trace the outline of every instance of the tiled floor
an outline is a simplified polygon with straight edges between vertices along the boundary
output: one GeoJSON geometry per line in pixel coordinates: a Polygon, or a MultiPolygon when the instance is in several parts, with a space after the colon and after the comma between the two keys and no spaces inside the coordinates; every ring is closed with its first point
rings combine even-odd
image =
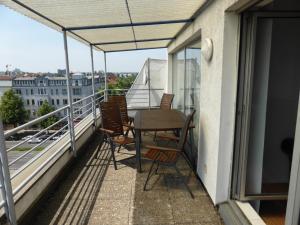
{"type": "MultiPolygon", "coordinates": [[[[189,180],[189,185],[195,195],[195,199],[192,199],[184,187],[180,180],[172,175],[173,171],[167,168],[163,168],[159,170],[159,174],[165,173],[167,176],[156,175],[152,178],[149,186],[151,190],[144,192],[143,188],[150,162],[143,161],[143,173],[136,173],[134,154],[135,156],[134,146],[130,146],[129,150],[123,149],[117,154],[118,164],[118,170],[114,170],[111,160],[110,151],[104,147],[96,159],[94,158],[98,142],[97,137],[85,150],[84,154],[80,155],[67,177],[41,206],[32,224],[40,225],[45,224],[70,224],[125,225],[129,224],[136,225],[167,225],[171,224],[200,225],[221,225],[222,223],[218,214],[200,183],[196,179],[190,172],[184,161],[181,161],[179,166],[189,180]]],[[[144,143],[151,139],[149,136],[143,136],[144,143]]]]}

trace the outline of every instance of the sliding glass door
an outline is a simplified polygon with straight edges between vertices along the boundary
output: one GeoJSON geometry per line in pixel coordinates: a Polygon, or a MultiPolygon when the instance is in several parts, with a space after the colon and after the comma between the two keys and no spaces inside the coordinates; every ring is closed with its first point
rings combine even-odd
{"type": "Polygon", "coordinates": [[[196,167],[198,145],[199,135],[199,121],[200,99],[200,60],[201,50],[200,41],[191,44],[185,47],[185,48],[173,55],[173,92],[175,95],[174,100],[173,107],[183,112],[187,115],[195,109],[196,111],[194,118],[194,123],[195,127],[193,130],[193,134],[190,141],[192,145],[191,151],[188,153],[191,163],[196,167]]]}
{"type": "Polygon", "coordinates": [[[242,201],[248,201],[262,217],[271,210],[273,214],[289,221],[285,224],[298,224],[299,203],[295,202],[300,196],[297,192],[299,188],[299,147],[300,143],[299,128],[300,108],[299,103],[300,81],[299,71],[300,53],[300,13],[277,13],[250,13],[244,15],[241,50],[239,84],[236,127],[235,150],[233,185],[233,197],[242,201]],[[290,222],[290,217],[285,217],[285,212],[290,215],[297,219],[290,222]],[[276,212],[276,206],[281,209],[280,213],[276,212]]]}

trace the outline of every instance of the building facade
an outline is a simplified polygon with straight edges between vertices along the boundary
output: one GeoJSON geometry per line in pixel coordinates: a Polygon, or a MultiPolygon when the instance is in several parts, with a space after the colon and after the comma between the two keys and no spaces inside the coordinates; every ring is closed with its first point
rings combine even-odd
{"type": "MultiPolygon", "coordinates": [[[[43,103],[45,100],[56,109],[60,108],[68,104],[68,99],[67,82],[65,77],[57,77],[41,76],[39,77],[21,77],[13,79],[12,83],[12,87],[15,92],[21,96],[23,100],[25,108],[28,112],[31,118],[36,118],[38,109],[43,103]]],[[[72,75],[72,96],[73,102],[78,101],[92,94],[92,77],[81,73],[77,73],[72,75]]],[[[90,104],[90,99],[88,99],[83,101],[79,104],[75,105],[74,110],[77,114],[82,114],[86,109],[78,109],[82,107],[82,105],[90,104]]],[[[99,76],[95,76],[95,89],[96,91],[100,88],[102,83],[100,81],[99,76]]],[[[62,114],[58,116],[65,116],[62,114]]]]}
{"type": "Polygon", "coordinates": [[[0,75],[0,98],[4,93],[4,92],[12,88],[12,78],[10,76],[6,75],[0,75]]]}

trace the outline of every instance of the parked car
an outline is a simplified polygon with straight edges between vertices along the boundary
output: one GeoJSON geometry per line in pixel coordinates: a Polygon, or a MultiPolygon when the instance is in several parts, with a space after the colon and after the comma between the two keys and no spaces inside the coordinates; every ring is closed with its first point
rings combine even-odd
{"type": "Polygon", "coordinates": [[[24,137],[20,140],[27,140],[32,138],[33,136],[34,135],[29,135],[24,137]]]}
{"type": "Polygon", "coordinates": [[[34,138],[31,139],[27,142],[31,144],[40,143],[43,141],[39,138],[34,137],[34,138]]]}
{"type": "Polygon", "coordinates": [[[47,139],[50,135],[46,134],[39,136],[39,139],[43,140],[47,139]]]}

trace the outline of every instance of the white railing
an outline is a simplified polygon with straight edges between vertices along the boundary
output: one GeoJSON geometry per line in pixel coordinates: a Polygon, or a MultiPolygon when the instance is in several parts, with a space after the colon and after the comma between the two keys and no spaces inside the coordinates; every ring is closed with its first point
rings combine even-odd
{"type": "MultiPolygon", "coordinates": [[[[68,132],[71,125],[73,131],[79,120],[89,115],[93,115],[94,124],[96,127],[96,106],[98,101],[103,101],[104,90],[93,95],[88,96],[76,102],[72,103],[72,107],[70,105],[70,104],[15,128],[0,134],[0,176],[2,199],[0,199],[0,207],[5,207],[5,212],[10,221],[15,221],[15,215],[13,207],[14,207],[14,196],[42,170],[46,164],[40,165],[31,175],[27,177],[16,187],[12,188],[12,183],[14,179],[49,151],[56,141],[66,135],[70,135],[69,141],[59,148],[62,150],[66,145],[75,146],[75,143],[70,143],[75,140],[75,133],[68,132]],[[40,130],[33,135],[24,138],[19,141],[5,141],[8,139],[33,126],[39,126],[41,122],[56,115],[59,119],[55,122],[47,127],[40,130]],[[75,116],[71,122],[71,107],[72,109],[75,116]],[[10,153],[15,153],[15,157],[11,160],[9,156],[10,153]],[[33,157],[28,157],[32,153],[36,153],[33,157]],[[12,167],[17,165],[18,168],[14,170],[12,167]],[[64,115],[60,118],[58,117],[62,114],[64,115]],[[6,147],[9,142],[10,146],[6,147]],[[76,108],[79,104],[80,108],[76,108]]],[[[48,163],[55,156],[51,156],[46,163],[48,163]]],[[[76,149],[72,148],[75,156],[76,154],[76,149]]],[[[4,130],[1,123],[0,131],[4,130]]]]}
{"type": "Polygon", "coordinates": [[[6,214],[10,221],[15,221],[15,219],[10,219],[10,217],[14,216],[14,197],[32,180],[38,175],[53,158],[69,145],[76,157],[75,142],[75,129],[81,120],[89,116],[92,116],[95,127],[97,120],[97,104],[104,100],[104,95],[126,95],[126,98],[133,98],[147,106],[156,107],[159,105],[150,105],[150,96],[145,96],[145,92],[150,95],[151,92],[158,93],[162,93],[164,89],[138,89],[134,90],[134,96],[127,91],[130,89],[107,89],[109,90],[99,92],[72,103],[72,107],[67,105],[54,111],[15,128],[7,131],[4,134],[1,130],[3,130],[0,126],[0,154],[1,159],[0,164],[0,176],[2,199],[0,199],[0,207],[4,207],[6,214]],[[33,171],[30,175],[26,177],[13,187],[12,186],[13,181],[26,169],[51,150],[51,147],[57,143],[62,138],[67,136],[69,135],[68,141],[63,143],[55,153],[51,155],[46,160],[41,162],[33,171]],[[51,117],[55,116],[59,117],[60,114],[60,118],[55,122],[47,127],[36,130],[36,133],[31,136],[24,138],[19,141],[6,141],[6,140],[33,126],[39,126],[41,122],[51,117]],[[16,156],[12,159],[9,157],[12,152],[16,156]],[[13,169],[14,165],[16,167],[17,164],[17,169],[13,169]],[[74,132],[70,132],[72,129],[74,132]],[[3,137],[1,139],[1,133],[3,137]],[[9,146],[5,146],[9,143],[9,146]]]}

